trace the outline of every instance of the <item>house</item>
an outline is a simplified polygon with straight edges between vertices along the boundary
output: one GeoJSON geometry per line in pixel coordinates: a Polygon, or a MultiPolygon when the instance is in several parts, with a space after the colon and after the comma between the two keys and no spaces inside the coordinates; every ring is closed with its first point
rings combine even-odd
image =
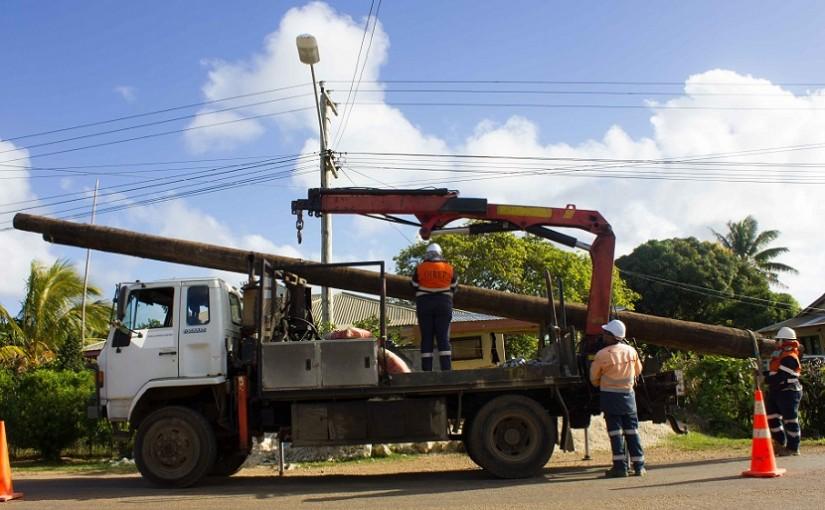
{"type": "Polygon", "coordinates": [[[804,355],[825,355],[825,293],[794,317],[789,319],[763,328],[757,331],[765,336],[772,337],[782,327],[790,327],[794,329],[800,342],[804,347],[804,355]]]}
{"type": "MultiPolygon", "coordinates": [[[[451,344],[454,369],[467,369],[488,367],[505,360],[504,338],[509,335],[526,334],[537,334],[538,326],[532,323],[461,310],[454,308],[451,329],[451,344]]],[[[414,303],[409,301],[392,299],[387,302],[387,328],[396,331],[404,340],[416,346],[404,351],[417,367],[421,365],[418,349],[420,338],[414,303]]],[[[380,312],[380,301],[375,298],[343,291],[333,295],[333,311],[336,327],[341,328],[351,326],[355,323],[378,316],[380,312]]],[[[320,296],[313,296],[313,316],[320,317],[320,296]]]]}

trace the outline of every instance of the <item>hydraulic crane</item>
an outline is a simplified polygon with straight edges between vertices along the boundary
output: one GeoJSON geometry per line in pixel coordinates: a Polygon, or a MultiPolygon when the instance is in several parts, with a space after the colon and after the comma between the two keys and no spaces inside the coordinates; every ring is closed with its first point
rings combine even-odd
{"type": "Polygon", "coordinates": [[[292,213],[298,216],[296,225],[300,230],[303,226],[302,212],[318,217],[328,214],[356,214],[419,227],[419,235],[428,240],[433,234],[450,233],[482,234],[495,232],[524,231],[569,247],[583,249],[589,252],[592,263],[592,275],[586,315],[584,346],[586,351],[592,347],[601,333],[601,327],[609,318],[615,238],[611,226],[598,211],[579,209],[570,204],[563,208],[494,204],[479,198],[461,198],[457,191],[445,189],[395,189],[341,188],[329,189],[317,188],[308,190],[308,198],[292,201],[292,213]],[[571,228],[585,231],[596,236],[592,243],[585,243],[571,236],[547,227],[571,228]],[[476,220],[467,226],[449,227],[451,223],[462,219],[476,220]],[[418,222],[402,218],[397,215],[413,215],[418,222]]]}

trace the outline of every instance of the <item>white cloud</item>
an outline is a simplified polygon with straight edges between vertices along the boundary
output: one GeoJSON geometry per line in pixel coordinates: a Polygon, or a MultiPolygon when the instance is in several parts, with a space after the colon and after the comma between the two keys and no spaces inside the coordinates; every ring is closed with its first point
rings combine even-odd
{"type": "MultiPolygon", "coordinates": [[[[0,231],[0,258],[3,262],[0,266],[0,301],[14,313],[14,305],[24,296],[25,282],[29,272],[31,261],[36,259],[46,264],[53,262],[56,258],[49,250],[49,246],[36,234],[14,230],[0,231]]],[[[29,173],[25,168],[29,166],[28,151],[21,149],[21,151],[2,153],[16,149],[14,144],[0,140],[0,169],[15,170],[7,175],[17,178],[6,180],[0,188],[0,201],[3,210],[9,210],[16,206],[22,206],[19,202],[37,199],[31,190],[27,178],[29,173]],[[1,163],[15,159],[6,166],[1,163]]],[[[4,228],[10,225],[13,214],[0,214],[0,225],[4,228]]]]}
{"type": "MultiPolygon", "coordinates": [[[[581,166],[585,163],[549,161],[534,173],[517,175],[525,166],[508,162],[510,175],[466,181],[468,175],[434,171],[398,170],[398,163],[369,167],[369,180],[353,172],[347,173],[359,186],[377,186],[379,182],[411,187],[438,185],[445,176],[457,181],[446,185],[460,188],[463,196],[483,196],[493,201],[561,206],[574,202],[579,208],[600,210],[617,232],[619,256],[648,239],[695,235],[703,239],[711,239],[709,228],[724,229],[724,222],[754,215],[763,227],[783,231],[778,243],[792,248],[781,260],[800,269],[801,275],[782,278],[804,304],[825,291],[825,271],[815,238],[821,230],[820,185],[724,183],[715,176],[769,175],[781,180],[794,180],[789,171],[816,173],[817,169],[747,167],[742,163],[755,162],[780,164],[822,162],[822,149],[749,154],[712,160],[704,165],[673,164],[666,166],[601,164],[598,179],[581,166]],[[667,174],[672,180],[651,180],[651,173],[667,174]],[[740,163],[736,168],[722,167],[718,162],[740,163]],[[704,177],[704,182],[674,179],[704,177]]],[[[484,120],[461,143],[453,146],[410,122],[403,112],[386,104],[356,106],[347,125],[345,143],[338,147],[350,151],[461,153],[497,155],[648,160],[678,158],[825,142],[825,90],[795,94],[765,80],[723,69],[715,69],[687,77],[682,95],[661,104],[651,101],[650,133],[634,138],[618,123],[603,133],[578,142],[544,140],[535,119],[515,115],[503,123],[484,120]]],[[[313,3],[290,10],[267,38],[263,50],[242,62],[212,62],[203,93],[210,99],[258,91],[307,81],[307,68],[298,62],[294,36],[308,31],[318,38],[321,57],[317,75],[329,80],[350,80],[364,25],[322,3],[313,3]]],[[[389,38],[379,23],[364,80],[376,80],[387,58],[389,38]]],[[[317,133],[315,113],[311,110],[274,119],[282,133],[317,133]]],[[[313,104],[311,97],[277,104],[280,110],[313,104]]],[[[294,178],[299,185],[318,186],[316,173],[294,178]]],[[[316,152],[317,140],[310,138],[304,144],[304,152],[316,152]]],[[[374,231],[356,224],[355,234],[374,235],[374,231]]],[[[359,162],[344,160],[345,168],[359,169],[359,162]]],[[[205,135],[202,130],[187,135],[191,141],[205,135]]],[[[338,101],[345,100],[346,89],[334,92],[338,101]]],[[[380,92],[367,99],[381,103],[380,92]]],[[[244,113],[260,114],[266,109],[262,107],[244,113]]],[[[332,141],[340,121],[334,120],[332,141]]],[[[230,141],[242,143],[240,136],[230,141]]],[[[343,178],[339,185],[351,184],[343,178]]]]}
{"type": "MultiPolygon", "coordinates": [[[[320,2],[312,2],[303,7],[290,9],[283,17],[276,31],[267,37],[260,52],[243,61],[229,62],[218,60],[205,61],[205,65],[209,67],[208,80],[202,89],[206,99],[212,100],[292,86],[311,82],[309,67],[299,61],[295,41],[297,35],[310,32],[317,38],[321,61],[315,65],[316,74],[326,80],[351,80],[357,53],[363,33],[364,20],[357,21],[348,16],[336,13],[332,7],[320,2]]],[[[258,96],[230,103],[221,103],[221,107],[244,104],[297,95],[303,97],[236,110],[240,116],[262,115],[302,108],[309,108],[299,113],[271,117],[279,126],[286,129],[311,129],[317,132],[318,123],[311,86],[281,91],[271,96],[258,96]]],[[[363,79],[369,81],[378,78],[378,69],[386,60],[389,40],[380,23],[376,29],[363,79]]],[[[211,128],[188,131],[185,136],[190,147],[203,150],[211,148],[214,141],[221,139],[221,133],[215,134],[211,128]]],[[[233,134],[231,141],[237,143],[250,140],[259,134],[255,128],[233,134]]],[[[241,130],[243,125],[262,125],[266,120],[233,123],[226,131],[241,130]]],[[[194,126],[215,123],[214,116],[197,117],[190,125],[194,126]]],[[[359,99],[380,100],[382,94],[359,93],[359,99]]],[[[338,90],[338,96],[344,95],[347,90],[338,90]]],[[[336,97],[340,102],[345,97],[336,97]]]]}
{"type": "Polygon", "coordinates": [[[115,86],[113,90],[117,93],[127,102],[131,103],[136,100],[136,90],[133,86],[119,85],[115,86]]]}

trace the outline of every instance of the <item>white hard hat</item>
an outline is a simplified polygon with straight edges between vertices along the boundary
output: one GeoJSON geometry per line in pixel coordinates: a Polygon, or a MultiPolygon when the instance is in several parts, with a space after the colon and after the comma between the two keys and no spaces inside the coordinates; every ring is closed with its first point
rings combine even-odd
{"type": "Polygon", "coordinates": [[[442,249],[438,243],[432,243],[427,246],[425,253],[425,259],[430,260],[440,258],[442,257],[442,249]]]}
{"type": "Polygon", "coordinates": [[[603,330],[611,334],[618,339],[623,339],[626,335],[626,326],[621,320],[615,319],[602,326],[603,330]]]}
{"type": "Polygon", "coordinates": [[[792,328],[788,327],[781,327],[778,331],[775,337],[776,340],[796,340],[797,338],[796,332],[792,328]]]}

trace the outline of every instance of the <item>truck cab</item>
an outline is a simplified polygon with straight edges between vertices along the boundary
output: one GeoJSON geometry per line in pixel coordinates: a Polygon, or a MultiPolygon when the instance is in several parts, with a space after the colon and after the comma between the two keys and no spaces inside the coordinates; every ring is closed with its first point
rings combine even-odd
{"type": "Polygon", "coordinates": [[[117,327],[112,327],[98,359],[99,379],[105,381],[100,387],[100,404],[105,407],[107,417],[112,421],[126,421],[130,419],[140,398],[150,390],[173,387],[222,384],[226,379],[228,350],[241,335],[241,298],[239,292],[218,278],[195,278],[144,283],[139,281],[120,284],[116,301],[118,319],[117,327]]]}

